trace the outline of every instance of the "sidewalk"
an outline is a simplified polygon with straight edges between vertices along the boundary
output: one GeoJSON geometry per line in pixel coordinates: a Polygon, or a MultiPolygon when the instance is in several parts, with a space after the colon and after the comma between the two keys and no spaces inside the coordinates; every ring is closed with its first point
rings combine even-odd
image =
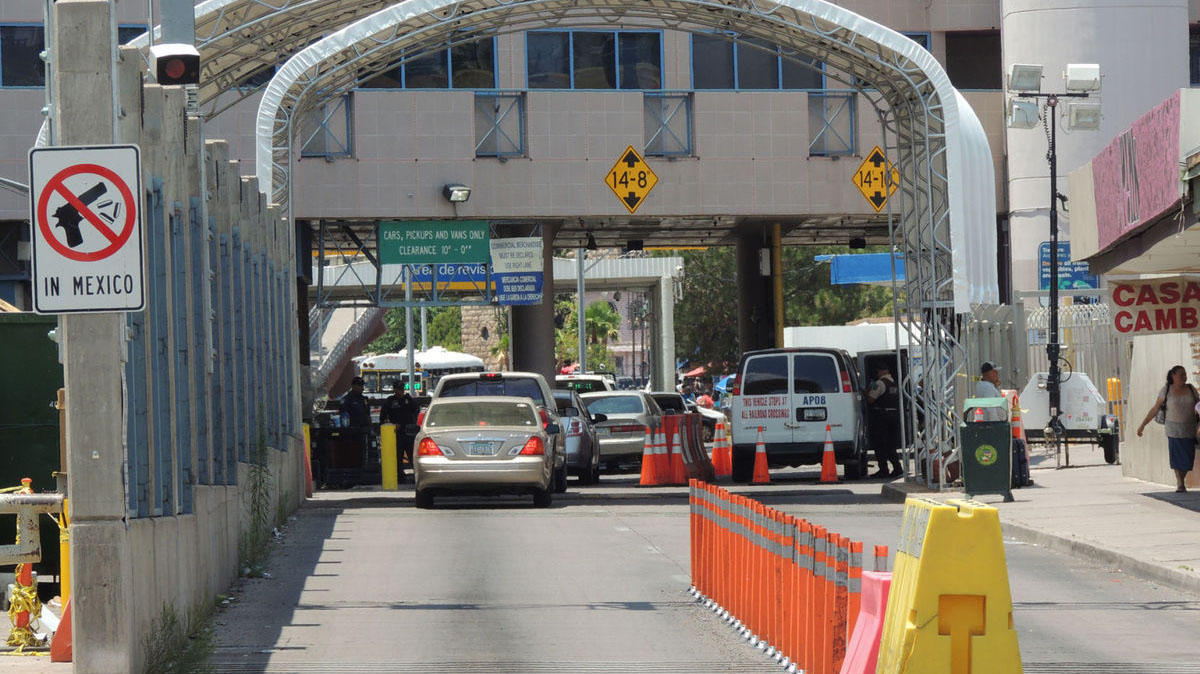
{"type": "MultiPolygon", "coordinates": [[[[1053,457],[1043,457],[1030,473],[1036,486],[1013,490],[1014,503],[1004,503],[1001,496],[983,495],[975,499],[999,508],[1004,535],[1071,555],[1085,557],[1124,572],[1180,590],[1200,594],[1200,490],[1175,494],[1174,487],[1123,477],[1120,465],[1107,465],[1090,457],[1086,451],[1071,449],[1083,466],[1055,469],[1053,457]]],[[[929,494],[919,485],[900,481],[884,485],[882,497],[901,503],[907,494],[927,494],[940,499],[964,496],[960,493],[929,494]]]]}

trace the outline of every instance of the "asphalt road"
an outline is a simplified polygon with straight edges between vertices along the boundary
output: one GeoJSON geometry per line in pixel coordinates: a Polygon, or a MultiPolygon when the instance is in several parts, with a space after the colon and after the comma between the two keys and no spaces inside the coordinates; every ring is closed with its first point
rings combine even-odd
{"type": "MultiPolygon", "coordinates": [[[[432,512],[411,507],[411,489],[396,496],[355,492],[323,495],[300,512],[274,550],[270,578],[244,581],[228,606],[216,615],[215,648],[209,662],[219,672],[776,672],[780,671],[688,597],[688,510],[685,490],[637,490],[631,475],[605,478],[598,487],[575,486],[549,510],[532,509],[530,498],[446,499],[432,512]]],[[[1200,597],[1184,596],[1125,575],[1033,546],[1007,541],[1009,574],[1026,673],[1200,673],[1200,597]]],[[[757,494],[763,501],[871,545],[892,544],[898,535],[901,507],[878,499],[879,482],[826,486],[815,484],[815,473],[792,471],[774,476],[779,483],[757,494]]]]}

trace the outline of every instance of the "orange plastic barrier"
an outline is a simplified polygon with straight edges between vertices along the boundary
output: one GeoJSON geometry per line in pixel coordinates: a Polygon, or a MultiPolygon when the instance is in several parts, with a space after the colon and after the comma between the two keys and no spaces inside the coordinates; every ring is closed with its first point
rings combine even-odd
{"type": "Polygon", "coordinates": [[[73,658],[72,621],[71,601],[67,600],[59,625],[52,638],[50,652],[51,662],[71,662],[73,658]]]}
{"type": "Polygon", "coordinates": [[[872,674],[876,672],[879,647],[883,629],[883,622],[891,580],[891,573],[865,571],[862,575],[862,607],[857,619],[857,624],[851,638],[846,658],[838,674],[872,674]]]}
{"type": "Polygon", "coordinates": [[[794,666],[812,674],[835,674],[855,656],[851,639],[862,622],[863,544],[703,481],[689,481],[691,594],[733,627],[748,642],[785,668],[794,666]]]}

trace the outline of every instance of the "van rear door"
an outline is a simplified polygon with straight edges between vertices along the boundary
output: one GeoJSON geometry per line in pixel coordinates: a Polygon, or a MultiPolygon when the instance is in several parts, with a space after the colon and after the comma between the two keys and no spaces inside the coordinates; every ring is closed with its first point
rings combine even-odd
{"type": "Polygon", "coordinates": [[[792,375],[789,424],[793,431],[794,441],[798,443],[823,442],[825,438],[825,426],[830,425],[833,441],[853,441],[857,432],[857,413],[858,397],[850,383],[850,372],[844,372],[834,354],[821,352],[806,352],[791,355],[791,371],[792,375]]]}
{"type": "Polygon", "coordinates": [[[770,444],[792,443],[792,429],[789,423],[790,411],[790,355],[786,353],[764,353],[746,357],[740,375],[740,394],[733,397],[732,420],[735,443],[753,443],[756,439],[758,427],[762,426],[764,442],[770,444]]]}

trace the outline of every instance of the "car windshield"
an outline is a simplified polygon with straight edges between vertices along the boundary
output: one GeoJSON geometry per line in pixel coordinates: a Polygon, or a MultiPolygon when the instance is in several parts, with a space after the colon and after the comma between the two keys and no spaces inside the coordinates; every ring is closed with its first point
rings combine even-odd
{"type": "Polygon", "coordinates": [[[465,379],[445,380],[439,393],[439,397],[484,396],[502,396],[525,397],[531,398],[540,405],[547,405],[540,387],[535,379],[515,377],[507,377],[491,379],[465,379]]]}
{"type": "Polygon", "coordinates": [[[611,415],[618,414],[640,414],[645,412],[641,397],[633,395],[625,395],[621,396],[607,396],[591,398],[585,401],[590,415],[599,414],[611,415]]]}
{"type": "Polygon", "coordinates": [[[537,421],[532,406],[525,402],[481,401],[464,401],[460,402],[441,402],[433,404],[429,409],[425,423],[428,428],[484,426],[537,426],[537,421]]]}
{"type": "Polygon", "coordinates": [[[677,395],[654,395],[654,399],[663,411],[682,412],[686,412],[687,408],[681,396],[677,395]]]}
{"type": "Polygon", "coordinates": [[[597,378],[591,379],[575,379],[559,380],[556,382],[558,386],[583,393],[608,390],[605,385],[602,379],[597,378]]]}

